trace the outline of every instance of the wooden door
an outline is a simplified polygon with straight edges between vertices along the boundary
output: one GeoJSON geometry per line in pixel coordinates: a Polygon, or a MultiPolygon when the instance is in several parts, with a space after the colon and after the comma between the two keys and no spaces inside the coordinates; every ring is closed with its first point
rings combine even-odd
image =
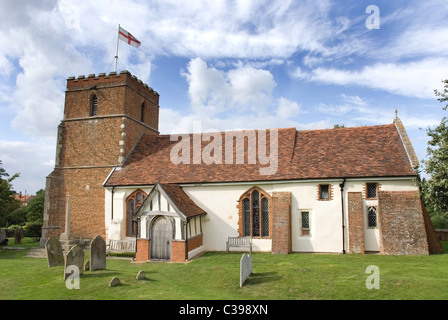
{"type": "Polygon", "coordinates": [[[152,226],[151,249],[151,254],[150,258],[157,260],[170,260],[171,252],[172,228],[171,223],[164,217],[157,217],[152,226]]]}

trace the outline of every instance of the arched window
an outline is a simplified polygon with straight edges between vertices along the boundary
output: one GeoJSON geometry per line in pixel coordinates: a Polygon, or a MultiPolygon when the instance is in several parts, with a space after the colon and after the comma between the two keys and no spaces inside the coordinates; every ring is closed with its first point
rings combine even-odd
{"type": "Polygon", "coordinates": [[[243,194],[239,201],[240,215],[240,236],[247,236],[269,238],[270,236],[270,196],[262,190],[258,188],[252,188],[243,194]]]}
{"type": "Polygon", "coordinates": [[[135,228],[135,224],[133,222],[134,215],[135,213],[142,204],[147,195],[146,193],[139,189],[135,191],[131,194],[131,195],[127,197],[126,202],[127,204],[126,209],[127,207],[126,214],[126,235],[129,236],[135,236],[136,232],[135,228]]]}
{"type": "Polygon", "coordinates": [[[93,96],[92,94],[91,101],[90,116],[95,116],[97,115],[98,107],[98,99],[96,95],[94,94],[93,96]]]}

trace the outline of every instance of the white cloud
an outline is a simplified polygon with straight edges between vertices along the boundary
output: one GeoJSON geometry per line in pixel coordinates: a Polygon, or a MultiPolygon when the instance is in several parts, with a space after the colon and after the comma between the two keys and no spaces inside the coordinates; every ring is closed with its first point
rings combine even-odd
{"type": "Polygon", "coordinates": [[[284,119],[289,119],[293,118],[299,114],[301,109],[300,105],[296,102],[295,101],[291,101],[283,97],[282,97],[278,99],[278,106],[276,112],[276,114],[279,118],[284,119]]]}
{"type": "Polygon", "coordinates": [[[378,63],[371,66],[366,66],[360,70],[345,70],[330,68],[319,67],[309,72],[303,72],[299,67],[293,75],[297,78],[309,80],[309,81],[346,86],[346,85],[359,86],[382,90],[396,94],[412,97],[425,98],[434,98],[433,90],[441,87],[440,81],[445,78],[448,73],[448,58],[429,58],[420,61],[397,63],[378,63]]]}
{"type": "Polygon", "coordinates": [[[230,70],[225,72],[209,66],[200,58],[195,58],[190,61],[187,67],[187,71],[182,72],[189,85],[189,93],[192,109],[198,113],[205,113],[211,115],[217,115],[223,113],[228,114],[232,112],[242,113],[249,110],[263,112],[271,103],[271,93],[276,84],[271,73],[262,69],[258,69],[248,66],[244,66],[230,70]]]}
{"type": "Polygon", "coordinates": [[[169,133],[185,131],[192,132],[194,122],[200,122],[203,130],[228,130],[266,128],[273,128],[301,126],[296,117],[300,115],[301,109],[298,103],[284,97],[274,98],[271,91],[277,86],[273,76],[269,71],[262,69],[257,69],[251,66],[242,66],[226,71],[211,67],[200,58],[194,58],[188,63],[187,70],[182,73],[189,86],[189,95],[193,112],[183,116],[179,111],[161,107],[160,116],[160,132],[169,133]]]}
{"type": "Polygon", "coordinates": [[[10,141],[0,140],[0,159],[3,163],[3,167],[10,175],[10,176],[16,173],[20,173],[20,177],[16,178],[13,182],[14,191],[21,192],[34,193],[40,189],[45,188],[45,178],[53,169],[55,163],[48,159],[54,158],[54,143],[47,141],[35,141],[31,142],[15,141],[10,141]]]}

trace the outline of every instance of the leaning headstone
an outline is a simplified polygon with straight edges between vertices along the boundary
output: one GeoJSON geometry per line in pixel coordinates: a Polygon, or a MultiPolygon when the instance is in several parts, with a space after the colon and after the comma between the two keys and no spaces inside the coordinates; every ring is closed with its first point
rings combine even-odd
{"type": "Polygon", "coordinates": [[[113,287],[117,286],[121,284],[120,280],[116,277],[113,277],[109,283],[109,287],[113,287]]]}
{"type": "Polygon", "coordinates": [[[67,254],[65,261],[64,275],[64,279],[65,281],[69,275],[70,277],[71,271],[69,274],[67,271],[67,267],[72,265],[76,266],[79,270],[79,274],[83,274],[84,260],[84,252],[82,248],[77,245],[74,245],[69,251],[67,254]]]}
{"type": "Polygon", "coordinates": [[[48,267],[64,266],[64,257],[63,253],[62,246],[58,238],[52,236],[52,237],[48,238],[48,239],[45,244],[47,259],[48,263],[48,267]]]}
{"type": "Polygon", "coordinates": [[[245,253],[244,253],[241,258],[240,263],[240,287],[242,287],[244,283],[252,272],[252,256],[245,253]]]}
{"type": "Polygon", "coordinates": [[[142,270],[140,271],[139,271],[136,277],[137,280],[145,280],[146,278],[146,273],[142,270]]]}
{"type": "Polygon", "coordinates": [[[102,237],[98,235],[93,240],[90,247],[90,269],[91,271],[101,269],[106,269],[106,245],[105,241],[102,237]]]}
{"type": "Polygon", "coordinates": [[[0,228],[0,245],[7,245],[8,243],[8,239],[6,238],[6,234],[5,230],[0,228]]]}

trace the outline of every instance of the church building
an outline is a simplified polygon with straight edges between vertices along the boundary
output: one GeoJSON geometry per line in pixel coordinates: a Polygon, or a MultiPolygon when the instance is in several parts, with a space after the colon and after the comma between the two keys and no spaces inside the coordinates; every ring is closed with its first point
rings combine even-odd
{"type": "Polygon", "coordinates": [[[250,237],[253,251],[286,254],[294,252],[361,253],[374,252],[387,255],[425,255],[443,250],[419,196],[418,161],[401,120],[396,116],[389,124],[370,126],[316,130],[299,130],[288,128],[164,135],[159,132],[159,94],[127,71],[68,78],[63,119],[58,127],[55,168],[47,178],[42,241],[51,236],[60,236],[66,229],[66,213],[69,207],[69,229],[76,239],[87,241],[99,235],[107,240],[136,241],[136,260],[186,261],[206,251],[225,251],[229,237],[250,237]]]}

